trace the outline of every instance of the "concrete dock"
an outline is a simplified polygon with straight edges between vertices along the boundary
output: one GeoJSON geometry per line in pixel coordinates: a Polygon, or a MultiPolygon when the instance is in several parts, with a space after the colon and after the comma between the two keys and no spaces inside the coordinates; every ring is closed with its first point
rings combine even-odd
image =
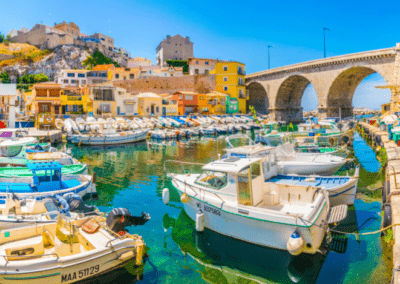
{"type": "MultiPolygon", "coordinates": [[[[363,122],[357,123],[374,143],[376,146],[380,146],[385,148],[387,156],[386,176],[389,182],[390,193],[387,198],[387,202],[390,202],[392,211],[392,224],[400,224],[400,147],[397,146],[395,142],[389,139],[389,134],[387,131],[383,131],[376,127],[363,122]]],[[[400,270],[396,271],[400,268],[400,226],[394,226],[393,229],[394,244],[393,249],[393,283],[397,283],[400,284],[400,270]]]]}

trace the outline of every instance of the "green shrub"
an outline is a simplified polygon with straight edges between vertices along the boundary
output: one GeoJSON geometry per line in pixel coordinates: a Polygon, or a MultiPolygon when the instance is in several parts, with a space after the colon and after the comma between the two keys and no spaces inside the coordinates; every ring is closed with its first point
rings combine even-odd
{"type": "Polygon", "coordinates": [[[168,66],[179,67],[183,67],[183,73],[187,73],[189,72],[189,68],[188,64],[186,60],[166,60],[166,64],[167,62],[168,66]]]}

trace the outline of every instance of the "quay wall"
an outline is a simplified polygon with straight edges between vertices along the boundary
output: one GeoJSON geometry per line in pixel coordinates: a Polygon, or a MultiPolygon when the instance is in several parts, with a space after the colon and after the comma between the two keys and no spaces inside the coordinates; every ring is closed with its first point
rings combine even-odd
{"type": "Polygon", "coordinates": [[[189,75],[191,76],[167,77],[153,77],[136,79],[128,80],[123,80],[113,81],[113,85],[116,87],[126,88],[127,93],[131,93],[134,95],[145,92],[152,92],[158,94],[172,94],[178,91],[186,91],[198,93],[208,93],[215,90],[216,83],[215,79],[215,75],[189,75]]]}
{"type": "MultiPolygon", "coordinates": [[[[390,190],[390,193],[386,199],[390,201],[392,216],[392,224],[400,224],[400,147],[397,146],[395,142],[389,139],[389,134],[387,131],[383,131],[376,127],[360,121],[358,124],[373,142],[376,146],[380,146],[385,148],[387,156],[387,163],[385,171],[386,173],[384,186],[388,186],[390,190]]],[[[393,274],[393,283],[400,284],[400,271],[395,270],[400,267],[400,226],[392,226],[394,242],[393,249],[393,265],[394,269],[393,274]]]]}

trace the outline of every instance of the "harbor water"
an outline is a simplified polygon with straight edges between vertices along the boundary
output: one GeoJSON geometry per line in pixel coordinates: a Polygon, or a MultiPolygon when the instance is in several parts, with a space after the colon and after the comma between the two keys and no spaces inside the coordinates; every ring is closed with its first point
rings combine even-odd
{"type": "MultiPolygon", "coordinates": [[[[362,236],[349,235],[346,250],[340,253],[331,251],[325,256],[320,254],[312,255],[303,254],[295,258],[288,253],[241,242],[206,229],[203,233],[196,233],[194,222],[189,219],[184,210],[178,194],[173,188],[164,171],[164,162],[168,160],[180,160],[189,162],[206,163],[216,159],[226,146],[224,136],[217,138],[200,138],[183,141],[144,143],[115,147],[72,147],[72,154],[80,161],[88,164],[89,174],[96,173],[98,199],[88,201],[104,212],[116,207],[127,207],[133,215],[140,215],[143,211],[151,214],[151,219],[145,226],[131,227],[129,232],[142,235],[149,249],[147,260],[140,283],[385,283],[390,282],[392,270],[391,263],[384,251],[386,246],[378,234],[362,236]],[[171,194],[169,206],[164,204],[161,197],[162,191],[166,187],[170,189],[171,194]]],[[[358,195],[354,207],[350,208],[346,222],[334,229],[354,233],[361,233],[381,229],[381,204],[379,194],[370,194],[368,189],[374,186],[381,170],[380,165],[373,152],[360,136],[356,134],[354,145],[355,157],[361,164],[359,187],[362,193],[358,195]]],[[[137,277],[126,272],[118,276],[118,283],[136,283],[137,277]]],[[[105,283],[114,281],[109,274],[101,279],[105,283]]],[[[353,168],[344,168],[340,174],[352,173],[353,168]]]]}

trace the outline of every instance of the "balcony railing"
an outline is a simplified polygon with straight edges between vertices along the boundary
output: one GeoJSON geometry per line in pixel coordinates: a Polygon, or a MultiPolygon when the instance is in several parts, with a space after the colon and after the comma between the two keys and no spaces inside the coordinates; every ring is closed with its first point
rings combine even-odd
{"type": "Polygon", "coordinates": [[[238,70],[238,74],[241,75],[245,75],[245,71],[241,70],[238,70]]]}
{"type": "Polygon", "coordinates": [[[245,86],[244,82],[240,82],[239,80],[238,85],[241,86],[245,86]]]}

